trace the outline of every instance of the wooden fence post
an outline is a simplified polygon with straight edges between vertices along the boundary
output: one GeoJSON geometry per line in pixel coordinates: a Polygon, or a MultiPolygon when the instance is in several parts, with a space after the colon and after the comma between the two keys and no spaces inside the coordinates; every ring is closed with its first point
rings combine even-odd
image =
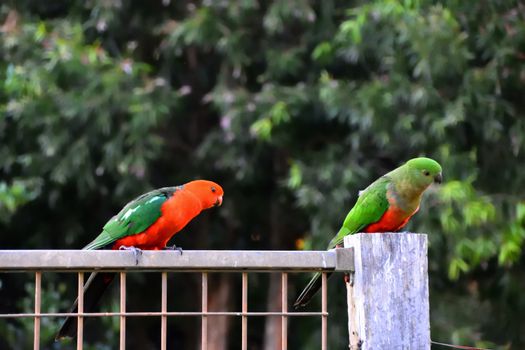
{"type": "Polygon", "coordinates": [[[354,249],[355,273],[347,284],[350,350],[391,349],[395,350],[430,349],[429,299],[427,262],[427,238],[426,234],[402,233],[392,233],[372,234],[363,233],[345,237],[345,247],[354,249]]]}

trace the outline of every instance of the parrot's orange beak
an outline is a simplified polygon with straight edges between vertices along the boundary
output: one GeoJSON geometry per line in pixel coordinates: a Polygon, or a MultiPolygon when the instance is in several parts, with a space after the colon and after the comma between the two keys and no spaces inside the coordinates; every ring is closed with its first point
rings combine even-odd
{"type": "Polygon", "coordinates": [[[214,204],[214,206],[220,206],[222,205],[223,197],[221,196],[219,196],[214,204]]]}

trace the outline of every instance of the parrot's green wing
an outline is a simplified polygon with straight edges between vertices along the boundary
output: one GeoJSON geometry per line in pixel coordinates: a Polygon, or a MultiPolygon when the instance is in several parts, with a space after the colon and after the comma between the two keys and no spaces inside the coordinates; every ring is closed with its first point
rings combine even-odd
{"type": "Polygon", "coordinates": [[[82,249],[89,250],[98,249],[104,247],[113,242],[121,238],[143,232],[157,220],[161,215],[161,205],[172,196],[174,192],[181,187],[168,187],[154,190],[140,196],[130,202],[116,215],[107,222],[103,228],[102,233],[86,246],[82,249]]]}
{"type": "Polygon", "coordinates": [[[343,243],[345,236],[359,232],[367,226],[380,220],[383,215],[387,210],[389,206],[387,195],[387,188],[390,183],[390,179],[385,175],[374,182],[360,193],[359,197],[355,205],[347,215],[341,228],[336,236],[330,242],[327,249],[331,249],[343,243]]]}

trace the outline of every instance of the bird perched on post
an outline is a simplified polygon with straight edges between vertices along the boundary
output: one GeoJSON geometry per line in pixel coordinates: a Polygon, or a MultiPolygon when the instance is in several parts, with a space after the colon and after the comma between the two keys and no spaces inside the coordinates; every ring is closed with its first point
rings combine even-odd
{"type": "MultiPolygon", "coordinates": [[[[364,190],[360,192],[356,203],[347,215],[338,233],[329,243],[327,249],[332,249],[341,245],[345,236],[361,232],[371,233],[380,232],[395,232],[403,228],[418,210],[423,192],[434,182],[442,183],[442,169],[439,163],[432,159],[421,157],[409,160],[401,166],[384,175],[375,181],[364,190]]],[[[298,309],[306,305],[321,287],[320,273],[316,273],[294,303],[294,308],[298,309]]]]}
{"type": "MultiPolygon", "coordinates": [[[[195,217],[202,211],[209,208],[222,205],[224,191],[221,186],[211,181],[201,180],[195,180],[181,186],[160,188],[144,194],[131,201],[116,215],[105,224],[101,233],[83,249],[90,250],[105,248],[133,250],[136,259],[141,249],[148,250],[178,249],[182,253],[181,248],[169,247],[165,246],[173,235],[180,231],[195,217]]],[[[101,272],[93,272],[84,286],[84,310],[88,312],[93,308],[114,278],[115,273],[101,272]]],[[[72,337],[76,336],[77,321],[76,317],[67,317],[56,336],[56,340],[66,337],[72,337]]],[[[77,301],[75,301],[71,313],[77,312],[77,301]]]]}

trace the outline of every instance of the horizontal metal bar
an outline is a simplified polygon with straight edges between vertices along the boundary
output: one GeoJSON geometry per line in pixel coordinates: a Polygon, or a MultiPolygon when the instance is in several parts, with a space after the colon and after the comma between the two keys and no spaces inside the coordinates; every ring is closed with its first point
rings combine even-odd
{"type": "Polygon", "coordinates": [[[129,317],[170,316],[286,316],[293,317],[316,316],[329,316],[328,312],[123,312],[98,312],[94,313],[30,313],[8,314],[0,314],[0,318],[16,318],[33,317],[37,316],[41,317],[74,317],[78,316],[87,317],[109,317],[113,316],[116,317],[124,316],[129,317]]]}
{"type": "Polygon", "coordinates": [[[348,272],[354,272],[354,252],[353,248],[337,248],[334,249],[336,256],[336,264],[335,271],[348,272]]]}
{"type": "MultiPolygon", "coordinates": [[[[175,251],[143,251],[136,264],[133,252],[105,250],[96,251],[80,250],[0,250],[0,272],[13,271],[81,271],[98,270],[113,271],[117,270],[186,271],[237,271],[241,270],[260,271],[331,271],[338,270],[338,265],[341,265],[341,253],[335,253],[338,249],[326,251],[195,251],[184,251],[182,255],[175,251]]],[[[353,255],[347,252],[344,265],[342,269],[346,271],[353,270],[353,255]]]]}

